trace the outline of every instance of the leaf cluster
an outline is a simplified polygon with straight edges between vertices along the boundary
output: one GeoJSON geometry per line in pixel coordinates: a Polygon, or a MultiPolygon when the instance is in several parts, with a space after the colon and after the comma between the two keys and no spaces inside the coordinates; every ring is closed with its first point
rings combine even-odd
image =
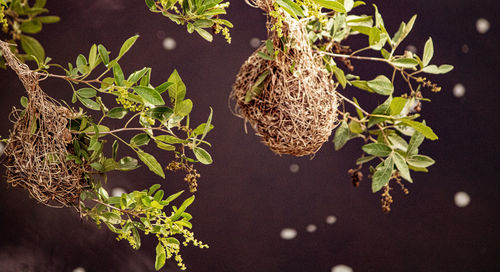
{"type": "Polygon", "coordinates": [[[180,25],[186,25],[188,33],[192,33],[195,31],[206,40],[211,42],[213,39],[213,35],[206,29],[212,29],[215,34],[222,33],[229,44],[232,41],[229,33],[229,28],[233,28],[233,24],[227,20],[219,18],[219,16],[226,14],[226,8],[229,7],[229,2],[223,2],[223,0],[145,0],[147,6],[152,12],[159,13],[180,25]]]}

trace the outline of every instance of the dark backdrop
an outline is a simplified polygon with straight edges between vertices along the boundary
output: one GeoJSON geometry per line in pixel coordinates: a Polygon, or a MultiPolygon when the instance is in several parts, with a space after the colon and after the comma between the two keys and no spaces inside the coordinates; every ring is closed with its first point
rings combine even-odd
{"type": "MultiPolygon", "coordinates": [[[[142,35],[121,65],[127,73],[145,66],[152,66],[154,84],[162,83],[174,68],[178,69],[188,88],[188,96],[196,103],[192,118],[197,122],[204,121],[211,105],[214,110],[215,129],[209,136],[214,163],[211,167],[199,167],[202,175],[195,203],[191,209],[196,237],[210,244],[210,249],[185,248],[183,254],[190,272],[327,271],[339,264],[349,265],[355,271],[500,271],[499,252],[499,181],[498,106],[500,25],[497,20],[500,14],[497,1],[434,1],[386,0],[377,2],[391,33],[395,32],[401,20],[407,21],[415,12],[420,16],[405,46],[414,45],[421,51],[429,35],[433,37],[435,48],[435,63],[451,63],[456,69],[438,79],[443,88],[442,93],[429,95],[433,102],[423,106],[423,115],[440,137],[439,141],[426,143],[421,150],[438,161],[428,174],[414,174],[415,183],[408,186],[410,193],[407,197],[395,189],[393,210],[389,215],[381,212],[379,195],[371,194],[369,181],[362,181],[360,188],[353,188],[345,171],[354,165],[361,143],[350,143],[340,152],[334,152],[332,143],[326,143],[313,159],[275,156],[251,133],[245,135],[242,120],[230,114],[227,101],[231,86],[241,64],[254,50],[250,45],[251,38],[266,39],[265,19],[260,10],[250,8],[241,1],[231,1],[228,17],[234,24],[232,45],[227,45],[220,36],[211,44],[161,16],[150,13],[142,0],[106,0],[60,1],[50,0],[47,5],[51,13],[61,16],[61,23],[45,26],[38,38],[56,63],[74,62],[79,52],[87,52],[92,43],[102,43],[116,53],[123,41],[136,33],[142,35]],[[471,198],[470,204],[462,209],[454,204],[454,194],[465,191],[471,198]],[[479,18],[486,18],[492,26],[486,34],[479,34],[475,25],[479,18]],[[164,37],[174,38],[178,46],[170,52],[161,48],[164,37]],[[280,231],[285,228],[296,229],[297,237],[291,240],[280,239],[280,231]],[[453,87],[459,83],[466,87],[465,96],[458,98],[453,95],[453,87]],[[326,217],[334,215],[337,220],[334,224],[326,224],[326,217]],[[289,171],[292,164],[300,166],[297,174],[289,171]],[[313,232],[305,231],[310,223],[318,228],[313,232]]],[[[117,242],[113,234],[79,218],[73,210],[48,208],[35,202],[23,190],[9,188],[4,182],[0,188],[0,271],[71,271],[79,266],[88,272],[113,271],[153,271],[155,241],[148,237],[139,251],[132,250],[126,242],[117,242]]],[[[159,181],[171,193],[186,187],[180,175],[169,175],[163,182],[143,168],[131,174],[114,174],[106,186],[110,189],[119,186],[128,191],[143,188],[159,181]]],[[[0,71],[0,134],[7,137],[10,126],[7,115],[24,91],[13,71],[0,71]]],[[[64,82],[48,81],[42,85],[50,95],[60,99],[70,99],[71,94],[64,82]]],[[[369,77],[384,66],[354,63],[360,73],[369,77]]],[[[350,88],[344,91],[347,96],[359,95],[360,91],[350,88]]],[[[175,263],[169,262],[165,271],[175,271],[175,263]]],[[[370,14],[374,10],[369,6],[363,9],[370,14]]]]}

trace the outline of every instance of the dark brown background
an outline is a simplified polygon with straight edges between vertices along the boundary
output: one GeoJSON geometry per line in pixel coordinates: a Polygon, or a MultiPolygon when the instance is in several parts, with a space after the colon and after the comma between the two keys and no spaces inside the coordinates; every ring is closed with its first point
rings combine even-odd
{"type": "MultiPolygon", "coordinates": [[[[102,43],[115,54],[124,40],[137,33],[142,36],[123,60],[122,66],[127,74],[148,65],[153,68],[154,84],[163,82],[174,68],[178,69],[188,88],[188,96],[196,103],[192,117],[197,123],[205,120],[211,105],[214,109],[215,130],[209,134],[215,163],[209,167],[199,167],[202,177],[195,204],[191,207],[195,232],[198,238],[210,244],[210,249],[185,248],[183,255],[190,272],[329,271],[337,264],[347,264],[356,271],[500,271],[499,250],[500,238],[498,159],[499,51],[500,34],[498,20],[500,10],[496,1],[426,1],[393,0],[377,1],[389,31],[394,34],[401,20],[407,21],[414,13],[420,14],[414,29],[405,46],[412,43],[421,51],[428,36],[434,37],[436,63],[449,63],[455,65],[455,71],[438,78],[444,90],[438,94],[428,94],[434,102],[423,106],[424,116],[440,137],[440,141],[426,143],[421,150],[438,161],[428,174],[414,174],[415,184],[409,185],[410,195],[404,198],[400,191],[395,191],[393,210],[388,216],[380,211],[379,196],[371,194],[369,182],[364,181],[358,189],[353,188],[345,172],[353,166],[361,143],[350,143],[340,152],[334,152],[332,143],[325,144],[314,159],[276,156],[258,141],[258,137],[244,133],[242,120],[232,116],[227,105],[227,98],[239,66],[253,51],[249,44],[251,37],[265,39],[265,19],[260,11],[246,6],[243,1],[231,1],[228,17],[234,24],[232,45],[227,45],[219,36],[211,44],[162,17],[148,12],[142,0],[107,0],[63,1],[48,0],[48,8],[63,19],[60,23],[49,25],[37,36],[56,63],[74,62],[78,53],[87,52],[92,43],[102,43]],[[463,209],[454,205],[453,197],[458,190],[470,194],[471,204],[463,209]],[[492,28],[485,34],[479,34],[474,25],[480,16],[489,20],[492,28]],[[160,30],[177,41],[177,49],[164,51],[160,30]],[[280,231],[287,227],[297,229],[298,235],[294,240],[281,240],[280,231]],[[463,98],[454,97],[451,90],[457,82],[467,87],[463,98]],[[337,216],[337,222],[331,226],[324,222],[327,215],[337,216]],[[299,173],[290,173],[289,166],[294,163],[300,166],[299,173]],[[319,228],[311,234],[304,229],[310,223],[319,228]],[[464,43],[470,48],[468,54],[461,51],[464,43]]],[[[4,182],[0,189],[0,271],[69,271],[82,266],[87,272],[114,271],[153,271],[155,241],[148,237],[139,251],[132,250],[126,242],[117,242],[114,235],[105,229],[98,230],[91,222],[82,221],[71,209],[52,209],[36,203],[22,190],[9,188],[4,182]]],[[[171,193],[186,187],[180,175],[168,175],[164,182],[143,167],[131,175],[119,173],[111,177],[107,189],[119,186],[129,190],[140,189],[159,182],[171,193]]],[[[0,72],[0,134],[5,137],[11,125],[6,116],[17,101],[24,91],[11,70],[0,72]]],[[[60,99],[70,99],[71,93],[65,82],[51,81],[42,85],[50,95],[60,99]]],[[[354,63],[361,74],[370,77],[385,67],[370,63],[354,63]]],[[[362,96],[359,90],[350,88],[342,92],[347,96],[362,96]]],[[[165,271],[175,271],[175,263],[169,262],[165,271]]],[[[380,102],[371,97],[370,106],[380,102]]],[[[369,5],[364,11],[371,14],[373,10],[369,5]]]]}

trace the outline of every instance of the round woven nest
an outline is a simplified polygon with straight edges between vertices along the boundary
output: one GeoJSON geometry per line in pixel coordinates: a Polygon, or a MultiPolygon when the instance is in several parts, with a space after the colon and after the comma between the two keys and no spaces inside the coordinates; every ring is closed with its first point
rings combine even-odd
{"type": "Polygon", "coordinates": [[[14,124],[4,151],[5,157],[3,163],[6,168],[6,174],[7,182],[14,187],[18,186],[26,189],[34,199],[46,205],[53,207],[77,206],[81,191],[88,186],[83,179],[85,170],[83,165],[77,164],[72,160],[65,160],[68,154],[68,148],[71,148],[72,136],[68,128],[68,121],[74,114],[71,110],[63,106],[43,92],[39,85],[40,74],[30,70],[28,66],[20,62],[11,52],[7,43],[0,41],[0,49],[7,64],[14,70],[25,87],[28,97],[28,104],[25,110],[21,111],[14,108],[11,114],[14,124]]]}
{"type": "MultiPolygon", "coordinates": [[[[276,24],[276,19],[269,15],[267,20],[268,39],[272,41],[275,50],[280,50],[273,60],[267,60],[259,56],[259,51],[268,55],[265,43],[259,47],[245,62],[241,67],[232,90],[231,99],[235,100],[235,113],[250,123],[263,143],[277,154],[287,154],[297,156],[314,155],[328,139],[337,123],[337,117],[338,99],[335,92],[336,87],[329,74],[324,68],[321,58],[314,54],[309,44],[304,23],[283,14],[286,18],[283,22],[283,37],[288,40],[283,47],[283,42],[275,31],[270,31],[271,27],[276,24]],[[253,88],[257,82],[260,86],[262,91],[250,101],[245,99],[247,92],[253,88]],[[259,84],[259,77],[265,73],[269,73],[264,82],[259,84]],[[286,46],[287,52],[282,51],[286,46]]],[[[255,0],[254,4],[266,12],[271,10],[272,1],[266,0],[255,0]]]]}

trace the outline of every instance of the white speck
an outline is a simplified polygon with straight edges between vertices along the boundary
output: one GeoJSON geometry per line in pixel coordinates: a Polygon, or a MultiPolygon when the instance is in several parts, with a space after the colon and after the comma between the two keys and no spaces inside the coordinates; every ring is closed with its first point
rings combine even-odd
{"type": "Polygon", "coordinates": [[[164,39],[166,34],[165,33],[163,30],[160,30],[156,32],[156,36],[157,38],[162,40],[164,39]]]}
{"type": "Polygon", "coordinates": [[[317,226],[313,224],[310,224],[306,226],[306,231],[311,233],[316,231],[317,230],[317,226]]]}
{"type": "Polygon", "coordinates": [[[262,42],[261,39],[255,37],[250,40],[250,45],[252,48],[256,48],[260,46],[262,42]]]}
{"type": "Polygon", "coordinates": [[[485,34],[489,29],[490,28],[490,24],[489,21],[483,18],[479,18],[476,22],[476,27],[477,31],[481,34],[485,34]]]}
{"type": "Polygon", "coordinates": [[[173,38],[169,37],[166,37],[163,41],[162,45],[165,50],[172,50],[176,48],[176,42],[173,38]]]}
{"type": "Polygon", "coordinates": [[[415,54],[417,53],[417,47],[413,45],[408,45],[406,48],[406,50],[411,52],[415,54]]]}
{"type": "Polygon", "coordinates": [[[463,84],[459,83],[458,83],[454,86],[453,91],[453,95],[458,98],[463,97],[465,94],[466,89],[465,88],[463,84]]]}
{"type": "Polygon", "coordinates": [[[454,197],[454,201],[456,205],[456,206],[461,207],[465,207],[469,205],[471,200],[469,195],[465,192],[457,192],[454,197]]]}
{"type": "Polygon", "coordinates": [[[337,220],[337,218],[335,217],[336,216],[330,215],[326,217],[326,223],[329,224],[334,224],[337,220]]]}
{"type": "Polygon", "coordinates": [[[0,156],[3,154],[5,146],[4,145],[1,141],[0,143],[0,156]]]}
{"type": "Polygon", "coordinates": [[[76,268],[71,272],[86,272],[86,270],[82,267],[78,267],[76,268]]]}
{"type": "Polygon", "coordinates": [[[284,228],[281,232],[280,237],[285,240],[289,240],[294,239],[297,235],[297,231],[295,229],[289,228],[284,228]]]}
{"type": "Polygon", "coordinates": [[[469,52],[469,46],[466,44],[465,43],[462,47],[462,52],[466,54],[467,53],[469,52]]]}
{"type": "Polygon", "coordinates": [[[343,264],[338,264],[340,265],[336,265],[332,268],[331,272],[353,272],[353,269],[352,268],[348,266],[343,264]]]}
{"type": "Polygon", "coordinates": [[[122,195],[124,193],[126,193],[126,190],[120,187],[116,187],[111,190],[111,195],[114,196],[118,196],[118,197],[122,195]]]}
{"type": "Polygon", "coordinates": [[[294,173],[298,173],[300,169],[299,165],[294,163],[292,164],[291,164],[289,168],[290,172],[294,173]]]}

